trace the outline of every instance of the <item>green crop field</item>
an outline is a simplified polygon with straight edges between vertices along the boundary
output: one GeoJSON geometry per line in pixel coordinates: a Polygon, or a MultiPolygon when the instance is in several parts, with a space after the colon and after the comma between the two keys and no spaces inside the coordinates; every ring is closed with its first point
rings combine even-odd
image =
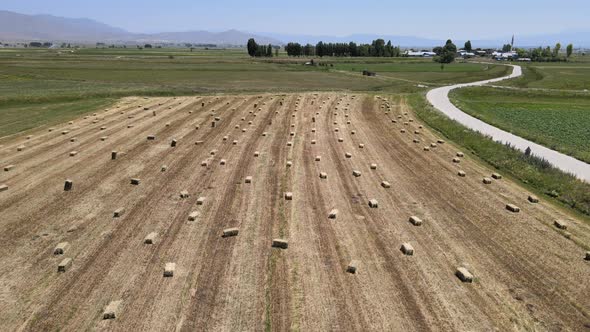
{"type": "Polygon", "coordinates": [[[557,89],[570,90],[590,90],[590,56],[579,56],[574,58],[566,63],[561,62],[553,63],[542,63],[520,64],[523,68],[523,77],[516,79],[502,82],[501,85],[511,86],[523,88],[557,89]]]}
{"type": "Polygon", "coordinates": [[[590,162],[590,97],[582,94],[563,93],[543,91],[528,91],[498,89],[486,87],[473,87],[454,90],[451,95],[452,102],[466,112],[486,122],[525,138],[575,157],[586,162],[590,162]]]}

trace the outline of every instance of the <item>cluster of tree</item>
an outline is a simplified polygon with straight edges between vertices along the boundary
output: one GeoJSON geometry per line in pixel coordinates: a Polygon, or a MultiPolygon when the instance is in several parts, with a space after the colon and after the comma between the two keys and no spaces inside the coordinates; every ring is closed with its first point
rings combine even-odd
{"type": "Polygon", "coordinates": [[[560,55],[561,47],[562,47],[560,43],[557,43],[553,48],[553,49],[549,46],[536,48],[528,50],[517,48],[516,51],[520,58],[529,58],[533,61],[540,62],[553,62],[566,61],[572,55],[573,51],[573,44],[567,45],[566,50],[566,56],[560,55]]]}
{"type": "Polygon", "coordinates": [[[317,56],[321,57],[326,56],[372,57],[398,57],[401,53],[399,47],[392,46],[391,41],[386,42],[382,39],[378,39],[369,44],[357,44],[353,42],[347,43],[325,43],[321,41],[315,45],[307,44],[302,46],[301,44],[291,42],[286,45],[285,50],[289,56],[317,56]]]}
{"type": "Polygon", "coordinates": [[[303,55],[308,56],[313,55],[313,50],[311,50],[312,45],[308,44],[304,46],[298,43],[289,42],[285,47],[285,50],[288,56],[298,56],[303,55]],[[305,52],[304,50],[305,47],[305,52]]]}
{"type": "MultiPolygon", "coordinates": [[[[456,45],[449,39],[445,44],[445,45],[441,47],[437,47],[433,48],[433,52],[437,55],[432,59],[435,61],[443,64],[448,63],[452,63],[456,57],[457,49],[456,45]]],[[[471,48],[471,44],[469,41],[469,45],[471,48]]]]}
{"type": "Polygon", "coordinates": [[[52,46],[53,44],[50,42],[43,42],[45,43],[37,42],[31,42],[27,45],[30,47],[45,47],[47,48],[52,46]]]}
{"type": "MultiPolygon", "coordinates": [[[[112,44],[108,45],[108,48],[127,48],[127,45],[124,44],[120,45],[122,44],[114,45],[116,44],[112,44]]],[[[97,43],[96,44],[96,48],[107,48],[106,44],[104,43],[99,42],[97,43]]],[[[74,47],[77,48],[82,47],[84,46],[79,46],[75,45],[74,47]]],[[[69,43],[68,45],[67,43],[67,48],[71,48],[69,43]]],[[[63,45],[62,43],[62,48],[66,48],[63,45]]]]}
{"type": "Polygon", "coordinates": [[[265,45],[261,45],[257,44],[255,40],[252,38],[250,38],[247,43],[247,46],[248,54],[253,57],[272,57],[273,55],[273,47],[271,44],[265,45]]]}

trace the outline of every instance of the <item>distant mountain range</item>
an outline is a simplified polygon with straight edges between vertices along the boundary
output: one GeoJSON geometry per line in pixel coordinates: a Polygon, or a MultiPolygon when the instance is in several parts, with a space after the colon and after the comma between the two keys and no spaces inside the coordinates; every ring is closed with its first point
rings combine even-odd
{"type": "MultiPolygon", "coordinates": [[[[319,41],[330,42],[344,42],[369,43],[373,40],[379,38],[390,40],[395,45],[410,48],[429,48],[444,44],[445,40],[407,36],[367,34],[355,34],[341,37],[335,36],[321,36],[271,33],[267,32],[252,33],[235,30],[229,30],[221,32],[197,31],[173,32],[167,32],[148,34],[134,33],[86,18],[67,18],[48,15],[28,15],[7,11],[0,11],[0,42],[39,41],[91,43],[101,42],[108,43],[183,43],[204,44],[229,45],[235,46],[245,45],[249,38],[255,38],[259,44],[265,44],[282,45],[292,41],[304,44],[308,43],[315,44],[319,41]]],[[[572,43],[577,47],[590,47],[590,31],[566,31],[560,33],[531,36],[515,36],[515,45],[521,47],[531,47],[553,45],[557,42],[561,42],[564,47],[567,43],[572,43]]],[[[505,39],[471,40],[473,47],[492,48],[501,47],[504,43],[509,43],[511,36],[506,36],[505,39]]],[[[460,48],[465,41],[453,39],[460,48]]]]}
{"type": "Polygon", "coordinates": [[[91,43],[99,42],[112,43],[142,43],[146,42],[159,43],[183,43],[229,45],[246,45],[248,38],[255,38],[259,44],[283,44],[280,40],[236,30],[230,30],[222,32],[196,31],[174,32],[166,32],[151,34],[145,34],[133,33],[86,18],[78,19],[58,17],[49,15],[28,15],[5,11],[0,11],[0,42],[35,41],[68,42],[91,43]]]}

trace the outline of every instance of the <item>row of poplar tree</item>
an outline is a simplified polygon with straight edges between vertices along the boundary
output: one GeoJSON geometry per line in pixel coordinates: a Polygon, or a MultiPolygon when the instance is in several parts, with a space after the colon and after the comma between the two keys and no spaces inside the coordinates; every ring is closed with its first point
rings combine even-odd
{"type": "Polygon", "coordinates": [[[317,56],[321,57],[326,56],[374,57],[396,57],[400,56],[400,48],[396,46],[392,46],[391,41],[386,42],[382,39],[376,39],[370,44],[357,44],[353,42],[347,43],[325,43],[321,41],[316,44],[315,46],[310,44],[303,45],[291,42],[286,45],[285,50],[289,56],[317,56]]]}
{"type": "MultiPolygon", "coordinates": [[[[362,57],[399,57],[401,54],[399,46],[392,46],[391,41],[386,42],[382,39],[376,39],[370,44],[357,44],[353,42],[347,43],[325,43],[321,41],[314,45],[310,44],[302,45],[298,43],[290,42],[285,46],[285,50],[289,56],[339,56],[362,57]]],[[[270,43],[268,46],[264,45],[258,45],[255,40],[251,38],[247,43],[248,54],[253,57],[264,56],[269,57],[273,56],[273,47],[270,43]]]]}
{"type": "Polygon", "coordinates": [[[273,55],[273,47],[271,44],[265,45],[261,45],[257,44],[255,40],[252,38],[250,38],[247,43],[247,46],[248,54],[253,57],[272,57],[273,55]]]}

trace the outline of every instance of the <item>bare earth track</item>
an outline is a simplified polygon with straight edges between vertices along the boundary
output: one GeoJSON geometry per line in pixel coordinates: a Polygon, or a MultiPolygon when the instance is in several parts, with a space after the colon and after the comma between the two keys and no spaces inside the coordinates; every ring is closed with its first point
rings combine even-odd
{"type": "Polygon", "coordinates": [[[281,330],[323,331],[357,330],[401,331],[590,330],[590,262],[583,259],[590,244],[590,226],[543,202],[533,204],[526,201],[529,193],[504,178],[486,185],[481,182],[493,172],[466,157],[452,163],[457,151],[449,142],[423,150],[439,139],[415,121],[403,98],[331,93],[309,94],[182,97],[177,98],[126,98],[112,108],[48,131],[47,127],[26,135],[0,139],[0,166],[15,165],[13,169],[0,173],[0,183],[9,186],[0,195],[0,330],[42,331],[46,330],[193,331],[281,330]],[[109,301],[123,300],[116,319],[103,320],[102,314],[109,301]],[[475,275],[474,283],[462,283],[454,273],[462,265],[475,275]],[[74,262],[65,273],[56,272],[58,263],[67,256],[74,262]],[[289,249],[270,248],[274,237],[289,240],[289,249]],[[173,278],[162,277],[166,262],[177,263],[173,278]],[[53,247],[64,241],[70,244],[64,255],[53,255],[53,247]],[[399,247],[407,241],[416,249],[413,256],[404,256],[399,247]],[[239,236],[221,238],[223,229],[238,226],[239,236]],[[356,275],[344,271],[351,260],[360,262],[356,275]],[[143,244],[145,235],[158,232],[154,245],[143,244]],[[414,214],[425,222],[416,227],[407,220],[414,214]],[[567,222],[567,232],[553,226],[555,219],[567,222]],[[521,207],[520,213],[509,212],[504,206],[510,203],[521,207]],[[63,191],[64,179],[73,179],[73,190],[63,191]],[[379,208],[369,208],[368,199],[378,199],[379,208]],[[125,207],[123,216],[113,219],[114,210],[125,207]],[[328,211],[339,209],[337,219],[328,219],[328,211]],[[192,211],[200,212],[195,221],[187,220],[192,211]],[[284,192],[293,192],[293,200],[284,200],[284,192]],[[130,178],[140,178],[140,185],[130,185],[130,178]],[[188,190],[190,197],[180,199],[181,190],[188,190]],[[110,160],[112,150],[120,152],[116,160],[110,160]],[[391,183],[391,189],[380,186],[382,180],[391,183]],[[197,205],[198,197],[206,197],[203,205],[197,205]],[[327,179],[320,179],[319,172],[327,172],[327,179]],[[169,146],[172,139],[179,141],[176,147],[169,146]]]}

